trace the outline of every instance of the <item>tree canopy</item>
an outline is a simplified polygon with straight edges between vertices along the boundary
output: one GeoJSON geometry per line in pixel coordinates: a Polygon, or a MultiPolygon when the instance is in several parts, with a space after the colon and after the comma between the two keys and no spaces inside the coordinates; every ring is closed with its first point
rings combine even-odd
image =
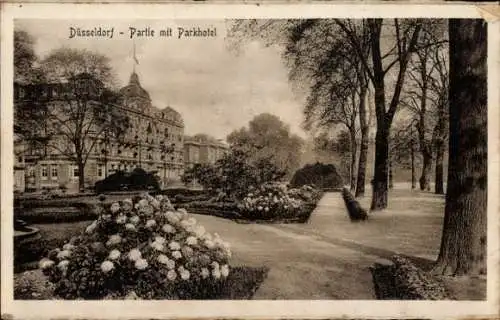
{"type": "Polygon", "coordinates": [[[296,135],[291,133],[289,127],[276,116],[268,113],[263,113],[255,117],[250,121],[248,126],[234,131],[228,135],[227,140],[233,150],[240,150],[249,155],[249,161],[252,165],[264,161],[268,161],[274,165],[280,170],[286,172],[289,176],[300,164],[300,157],[303,144],[303,139],[296,135]]]}

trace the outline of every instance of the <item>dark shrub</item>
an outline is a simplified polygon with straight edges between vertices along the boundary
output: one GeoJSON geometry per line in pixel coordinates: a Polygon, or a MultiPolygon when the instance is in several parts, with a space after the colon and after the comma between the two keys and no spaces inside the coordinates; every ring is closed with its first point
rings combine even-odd
{"type": "Polygon", "coordinates": [[[304,185],[312,185],[318,188],[323,189],[337,188],[341,187],[343,183],[341,177],[338,173],[336,167],[332,164],[323,164],[318,162],[314,164],[307,164],[302,168],[296,171],[290,182],[290,187],[295,188],[300,187],[304,185]]]}
{"type": "MultiPolygon", "coordinates": [[[[161,190],[160,192],[156,192],[163,195],[165,195],[170,198],[172,198],[178,195],[180,195],[188,197],[206,195],[208,196],[208,192],[205,190],[197,190],[185,188],[170,188],[169,189],[161,190]]],[[[154,192],[150,194],[155,194],[155,192],[154,192]]]]}
{"type": "Polygon", "coordinates": [[[454,299],[453,295],[447,290],[443,283],[431,274],[418,267],[406,257],[398,255],[391,257],[391,261],[384,261],[376,262],[370,269],[377,299],[384,300],[445,300],[454,299]]]}
{"type": "Polygon", "coordinates": [[[158,179],[152,174],[147,172],[141,168],[135,168],[130,175],[129,180],[130,189],[137,190],[159,190],[160,188],[158,179]]]}
{"type": "Polygon", "coordinates": [[[95,187],[95,191],[98,193],[114,191],[129,190],[159,190],[159,182],[157,178],[151,173],[149,173],[144,170],[140,168],[136,168],[130,173],[119,171],[113,174],[102,180],[96,182],[95,187]]]}
{"type": "Polygon", "coordinates": [[[104,179],[100,180],[95,183],[95,191],[98,193],[109,191],[115,191],[122,190],[123,187],[129,185],[129,179],[125,172],[121,171],[117,171],[116,173],[110,175],[104,179]]]}
{"type": "Polygon", "coordinates": [[[366,220],[368,217],[366,210],[364,210],[361,206],[358,201],[357,202],[347,188],[343,188],[342,193],[343,197],[349,217],[350,217],[351,221],[355,221],[366,220]]]}
{"type": "Polygon", "coordinates": [[[91,220],[96,218],[95,206],[90,203],[64,200],[52,201],[24,201],[22,207],[14,207],[14,219],[22,220],[28,223],[57,223],[83,221],[91,220]]]}

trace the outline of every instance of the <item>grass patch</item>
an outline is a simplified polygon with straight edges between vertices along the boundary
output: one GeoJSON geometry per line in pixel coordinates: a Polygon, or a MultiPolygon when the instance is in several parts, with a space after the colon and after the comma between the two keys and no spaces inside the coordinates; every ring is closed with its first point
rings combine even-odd
{"type": "Polygon", "coordinates": [[[265,267],[247,267],[241,266],[239,267],[232,268],[222,292],[220,299],[227,299],[231,300],[244,299],[251,299],[255,293],[267,276],[269,269],[265,267]]]}
{"type": "Polygon", "coordinates": [[[86,226],[90,224],[90,221],[82,221],[78,222],[45,224],[36,224],[32,226],[40,230],[39,231],[40,238],[14,251],[14,272],[18,273],[38,268],[38,261],[42,258],[47,255],[49,251],[57,247],[61,247],[70,240],[70,238],[81,233],[86,226]]]}

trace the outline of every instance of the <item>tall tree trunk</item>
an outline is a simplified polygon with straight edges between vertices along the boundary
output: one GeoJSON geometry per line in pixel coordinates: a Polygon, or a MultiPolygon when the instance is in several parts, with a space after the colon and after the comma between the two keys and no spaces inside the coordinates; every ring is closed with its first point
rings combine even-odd
{"type": "Polygon", "coordinates": [[[421,176],[419,180],[420,186],[420,190],[424,191],[425,190],[430,190],[430,179],[432,167],[432,160],[433,160],[430,146],[427,145],[427,142],[423,142],[425,145],[422,150],[422,155],[423,163],[421,176]]]}
{"type": "Polygon", "coordinates": [[[450,69],[449,114],[450,120],[449,163],[445,213],[443,231],[440,253],[434,269],[436,273],[457,275],[486,273],[486,241],[487,197],[487,35],[487,25],[483,19],[451,19],[449,23],[450,53],[450,69]]]}
{"type": "Polygon", "coordinates": [[[389,141],[388,129],[386,128],[384,123],[377,122],[376,144],[375,157],[375,167],[374,178],[372,182],[373,194],[371,206],[371,210],[379,210],[387,207],[388,197],[388,149],[389,141]]]}
{"type": "Polygon", "coordinates": [[[85,165],[81,159],[80,158],[77,160],[77,164],[79,176],[78,178],[79,190],[81,192],[85,189],[84,178],[84,171],[85,165]]]}
{"type": "Polygon", "coordinates": [[[415,151],[413,145],[411,147],[411,184],[411,188],[413,191],[416,187],[416,178],[415,159],[415,151]]]}
{"type": "Polygon", "coordinates": [[[356,133],[353,129],[350,132],[351,155],[350,162],[350,189],[353,193],[356,187],[356,168],[357,148],[356,133]]]}
{"type": "Polygon", "coordinates": [[[365,190],[366,164],[367,161],[368,145],[369,124],[367,119],[366,100],[366,96],[368,88],[366,82],[361,83],[361,88],[359,106],[359,117],[361,133],[360,151],[358,167],[355,197],[364,196],[365,190]]]}
{"type": "Polygon", "coordinates": [[[444,194],[444,170],[443,166],[444,158],[444,142],[441,141],[440,143],[436,145],[436,149],[435,170],[435,190],[434,190],[436,194],[444,194]]]}
{"type": "MultiPolygon", "coordinates": [[[[382,58],[381,47],[382,19],[370,19],[370,34],[371,52],[373,68],[372,81],[375,91],[375,106],[377,118],[377,123],[375,165],[375,172],[373,182],[373,194],[371,206],[372,211],[384,209],[388,206],[388,175],[389,135],[392,122],[398,106],[408,63],[412,52],[414,52],[416,43],[422,26],[418,24],[413,31],[411,38],[408,44],[406,53],[400,53],[398,57],[399,69],[393,95],[387,110],[386,110],[385,87],[385,82],[384,80],[387,70],[384,70],[382,58]]],[[[396,18],[394,24],[399,25],[396,18]]]]}
{"type": "Polygon", "coordinates": [[[388,199],[388,162],[389,140],[389,131],[390,125],[387,125],[386,108],[384,74],[380,46],[380,40],[382,23],[382,19],[376,19],[372,21],[371,30],[371,40],[373,71],[373,84],[375,93],[374,97],[377,120],[377,129],[375,143],[375,168],[374,177],[372,183],[373,194],[372,198],[371,207],[372,211],[384,209],[387,207],[388,199]]]}
{"type": "Polygon", "coordinates": [[[438,120],[434,132],[434,140],[433,144],[436,151],[435,168],[435,190],[434,190],[436,194],[444,194],[444,172],[443,165],[444,159],[445,145],[444,141],[446,132],[445,131],[446,124],[445,105],[441,104],[440,103],[438,113],[438,120]]]}
{"type": "Polygon", "coordinates": [[[389,160],[389,165],[388,163],[389,169],[389,186],[388,184],[389,189],[393,189],[394,185],[393,180],[393,169],[392,162],[393,161],[389,160]]]}
{"type": "Polygon", "coordinates": [[[444,192],[444,183],[443,178],[444,172],[443,168],[444,154],[444,147],[440,146],[436,151],[435,176],[435,193],[438,194],[443,194],[444,192]]]}

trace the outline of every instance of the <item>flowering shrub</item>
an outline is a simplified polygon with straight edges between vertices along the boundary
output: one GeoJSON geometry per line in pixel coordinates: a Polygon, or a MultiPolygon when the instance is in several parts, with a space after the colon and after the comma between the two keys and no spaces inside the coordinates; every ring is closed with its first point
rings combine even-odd
{"type": "Polygon", "coordinates": [[[287,218],[296,217],[305,203],[304,201],[291,196],[288,193],[286,187],[274,184],[263,184],[260,188],[248,193],[246,197],[239,203],[238,207],[241,214],[247,217],[257,219],[287,218]]]}
{"type": "Polygon", "coordinates": [[[288,195],[294,198],[302,200],[306,202],[316,202],[320,199],[321,195],[321,192],[311,186],[307,185],[303,185],[302,187],[298,188],[289,189],[288,191],[288,195]]]}
{"type": "Polygon", "coordinates": [[[87,227],[84,233],[73,238],[62,247],[51,251],[48,256],[40,261],[40,266],[43,271],[55,285],[55,294],[59,297],[66,299],[82,298],[86,299],[115,298],[137,299],[135,298],[154,299],[212,298],[222,286],[229,273],[228,261],[231,256],[229,245],[216,234],[209,233],[182,209],[175,211],[167,197],[159,195],[155,197],[144,195],[134,201],[128,200],[113,203],[108,208],[100,207],[99,217],[87,227]]]}

